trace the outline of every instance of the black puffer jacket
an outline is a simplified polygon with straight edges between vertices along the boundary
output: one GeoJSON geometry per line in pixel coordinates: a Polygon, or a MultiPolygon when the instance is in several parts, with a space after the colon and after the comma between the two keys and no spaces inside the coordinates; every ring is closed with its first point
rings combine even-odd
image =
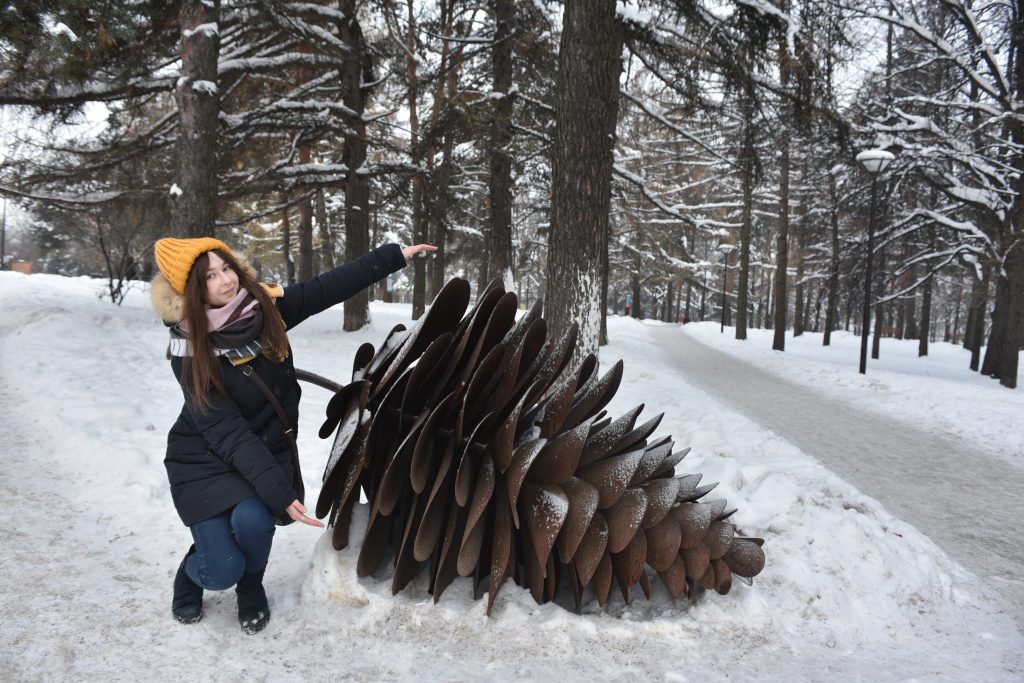
{"type": "MultiPolygon", "coordinates": [[[[292,487],[293,475],[291,447],[275,410],[255,382],[242,373],[242,368],[222,358],[220,369],[228,396],[213,392],[211,410],[200,414],[187,399],[177,420],[169,432],[165,463],[174,504],[184,524],[189,526],[225,511],[255,493],[279,516],[298,496],[292,487]]],[[[302,283],[287,287],[275,302],[289,332],[307,318],[351,297],[407,264],[398,245],[388,244],[367,255],[302,283]]],[[[283,362],[273,362],[261,356],[247,363],[271,389],[282,405],[291,423],[297,425],[300,388],[296,380],[292,356],[290,352],[283,362]]],[[[170,362],[176,378],[181,381],[182,361],[176,357],[170,362]]]]}

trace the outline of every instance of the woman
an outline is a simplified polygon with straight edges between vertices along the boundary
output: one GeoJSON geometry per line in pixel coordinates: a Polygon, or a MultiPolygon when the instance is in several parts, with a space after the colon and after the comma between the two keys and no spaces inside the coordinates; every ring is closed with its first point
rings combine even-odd
{"type": "Polygon", "coordinates": [[[167,239],[157,241],[155,248],[158,269],[151,291],[154,306],[170,329],[169,358],[185,399],[181,413],[169,433],[165,462],[175,508],[195,540],[175,575],[172,614],[182,624],[201,620],[203,590],[222,590],[236,586],[239,623],[249,635],[263,629],[271,616],[262,582],[277,522],[284,525],[296,521],[321,528],[323,524],[307,516],[294,442],[300,393],[286,333],[305,319],[351,297],[405,265],[415,254],[437,249],[427,244],[403,249],[392,243],[310,280],[286,288],[256,283],[253,272],[222,242],[213,238],[167,239]]]}

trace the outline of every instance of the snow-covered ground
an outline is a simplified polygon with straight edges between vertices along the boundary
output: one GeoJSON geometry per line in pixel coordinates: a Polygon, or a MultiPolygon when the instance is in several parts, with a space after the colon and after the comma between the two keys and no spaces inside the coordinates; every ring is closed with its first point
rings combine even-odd
{"type": "Polygon", "coordinates": [[[879,360],[868,358],[866,375],[858,374],[860,337],[844,331],[832,332],[830,347],[822,346],[822,333],[805,333],[797,338],[787,333],[785,353],[772,350],[773,330],[751,329],[745,342],[734,339],[735,329],[727,326],[723,334],[718,323],[703,322],[684,325],[683,331],[703,343],[736,356],[789,381],[809,387],[853,408],[880,414],[937,434],[968,442],[971,448],[996,456],[1024,469],[1024,390],[1011,390],[1001,386],[998,381],[969,370],[970,353],[959,346],[944,342],[930,342],[928,357],[918,357],[918,340],[880,339],[879,360]]]}
{"type": "MultiPolygon", "coordinates": [[[[147,293],[140,288],[119,308],[97,298],[101,281],[3,272],[0,276],[0,483],[9,517],[0,532],[0,668],[5,679],[71,678],[108,679],[407,679],[722,680],[726,679],[957,680],[1019,680],[1024,667],[1024,641],[979,580],[943,554],[931,541],[779,437],[721,405],[657,362],[646,326],[627,319],[611,318],[612,345],[602,350],[602,365],[625,358],[624,382],[610,409],[615,416],[643,401],[646,416],[666,412],[657,434],[673,434],[677,444],[694,447],[678,469],[722,482],[716,493],[740,509],[734,519],[745,533],[766,538],[767,567],[750,588],[739,584],[728,596],[706,595],[693,604],[670,601],[655,579],[653,600],[624,605],[614,594],[606,611],[589,599],[580,617],[555,605],[536,606],[526,591],[507,583],[489,619],[470,595],[468,580],[458,580],[435,606],[421,579],[393,597],[387,575],[357,580],[354,565],[366,509],[356,511],[353,546],[337,554],[316,529],[290,527],[279,532],[266,577],[274,617],[264,633],[247,637],[236,627],[233,592],[208,593],[204,621],[188,627],[172,621],[169,612],[171,578],[190,539],[173,511],[161,462],[168,428],[180,410],[181,396],[164,359],[166,330],[149,309],[147,293]]],[[[373,324],[357,334],[340,333],[340,311],[326,312],[289,333],[298,366],[347,381],[353,350],[364,341],[379,343],[395,323],[408,320],[409,306],[373,303],[373,324]]],[[[308,500],[315,500],[328,445],[315,436],[329,394],[307,385],[303,399],[299,444],[304,460],[308,500]]]]}

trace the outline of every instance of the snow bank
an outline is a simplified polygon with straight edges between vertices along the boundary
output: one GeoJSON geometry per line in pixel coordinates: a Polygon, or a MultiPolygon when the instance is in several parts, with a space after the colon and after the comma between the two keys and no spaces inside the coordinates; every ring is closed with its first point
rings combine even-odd
{"type": "MultiPolygon", "coordinates": [[[[311,528],[287,528],[278,535],[266,579],[274,617],[265,632],[249,638],[237,629],[232,592],[207,593],[205,618],[195,626],[178,625],[169,618],[170,581],[190,538],[173,511],[161,463],[167,430],[180,409],[180,393],[163,357],[167,332],[148,308],[148,294],[140,285],[120,308],[98,299],[103,281],[2,272],[0,281],[0,406],[4,437],[0,442],[0,482],[11,516],[4,529],[0,579],[0,668],[12,677],[166,678],[459,679],[712,680],[786,677],[899,680],[906,678],[1012,680],[1020,670],[1024,641],[978,581],[923,537],[786,442],[718,404],[657,363],[643,324],[612,318],[612,345],[602,350],[602,367],[625,358],[624,383],[610,409],[614,416],[644,401],[644,417],[666,412],[658,434],[673,434],[677,444],[694,447],[678,469],[702,472],[739,511],[733,518],[744,532],[765,537],[768,565],[750,588],[738,584],[729,595],[672,603],[656,580],[653,599],[625,605],[615,593],[603,612],[589,596],[580,617],[555,605],[536,606],[525,589],[506,584],[489,619],[484,614],[485,600],[473,601],[469,579],[458,579],[434,606],[422,575],[398,596],[391,596],[389,572],[358,580],[354,567],[367,512],[364,505],[355,511],[350,548],[336,554],[325,535],[311,528]]],[[[372,303],[373,324],[359,333],[341,334],[341,307],[310,320],[290,333],[298,367],[347,381],[353,351],[364,340],[380,343],[393,324],[408,320],[409,306],[372,303]]],[[[315,437],[329,394],[305,385],[299,433],[309,502],[314,500],[330,444],[315,437]]]]}

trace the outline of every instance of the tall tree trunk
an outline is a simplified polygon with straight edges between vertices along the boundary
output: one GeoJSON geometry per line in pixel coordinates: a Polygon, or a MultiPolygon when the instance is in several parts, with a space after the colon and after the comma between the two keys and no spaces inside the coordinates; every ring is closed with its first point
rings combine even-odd
{"type": "Polygon", "coordinates": [[[598,352],[601,300],[600,276],[602,240],[609,218],[611,177],[624,29],[616,19],[615,4],[601,0],[567,0],[564,7],[555,98],[556,116],[552,193],[552,215],[548,249],[546,318],[549,322],[549,338],[561,338],[573,322],[579,323],[580,333],[573,364],[578,364],[587,354],[598,352]]]}
{"type": "MultiPolygon", "coordinates": [[[[343,151],[343,162],[348,170],[345,186],[345,259],[350,262],[369,252],[369,217],[370,189],[367,175],[361,172],[366,160],[366,127],[362,117],[365,107],[365,95],[361,84],[372,80],[370,58],[357,16],[357,0],[341,0],[340,7],[345,17],[338,22],[341,41],[349,48],[348,53],[350,57],[341,71],[342,102],[355,114],[348,119],[343,151]]],[[[368,290],[364,289],[344,302],[343,330],[348,331],[359,330],[368,323],[368,290]]]]}
{"type": "MultiPolygon", "coordinates": [[[[313,233],[313,214],[312,197],[308,196],[299,203],[298,241],[299,245],[298,279],[303,282],[308,280],[314,276],[313,233]]],[[[299,147],[299,160],[301,164],[307,164],[311,162],[311,149],[307,146],[299,147]]]]}
{"type": "Polygon", "coordinates": [[[831,332],[836,325],[838,299],[839,259],[840,244],[839,237],[839,218],[838,201],[835,174],[829,172],[829,195],[831,203],[830,219],[831,229],[831,253],[825,328],[823,338],[823,346],[830,346],[831,332]]]}
{"type": "Polygon", "coordinates": [[[744,131],[741,152],[741,184],[742,200],[739,254],[739,279],[737,297],[735,339],[746,340],[748,323],[747,316],[749,291],[750,243],[752,227],[752,221],[755,150],[754,145],[754,100],[753,82],[748,79],[744,86],[742,110],[744,131]]]}
{"type": "Polygon", "coordinates": [[[433,103],[429,120],[429,137],[432,141],[426,151],[425,160],[428,166],[431,189],[423,195],[425,214],[430,218],[425,240],[438,247],[437,251],[425,256],[428,283],[426,299],[432,300],[444,285],[446,264],[445,250],[448,217],[452,153],[454,132],[451,125],[441,120],[441,114],[456,97],[463,45],[450,52],[450,36],[453,30],[453,1],[442,0],[439,8],[444,29],[439,72],[444,75],[436,80],[433,96],[433,103]],[[436,144],[433,140],[442,138],[442,156],[440,168],[434,170],[432,166],[436,151],[436,144]]]}
{"type": "Polygon", "coordinates": [[[295,284],[295,265],[291,253],[291,229],[289,212],[291,208],[287,206],[283,209],[282,224],[282,249],[286,267],[287,284],[295,284]]]}
{"type": "MultiPolygon", "coordinates": [[[[418,84],[416,54],[416,32],[413,0],[407,0],[406,68],[408,96],[411,162],[415,168],[420,169],[422,161],[419,136],[419,121],[417,104],[418,92],[418,84]]],[[[424,208],[424,179],[421,171],[417,170],[412,177],[412,222],[414,243],[426,243],[428,239],[428,228],[424,208]]],[[[412,320],[418,320],[425,310],[426,268],[423,258],[415,258],[413,264],[412,320]]]]}
{"type": "Polygon", "coordinates": [[[436,195],[433,204],[433,214],[431,225],[430,243],[437,247],[437,251],[428,254],[429,266],[430,286],[428,290],[428,296],[432,300],[445,284],[446,258],[445,248],[446,248],[451,160],[453,144],[453,135],[452,131],[446,131],[444,137],[441,167],[438,172],[436,180],[437,184],[436,195]]]}
{"type": "MultiPolygon", "coordinates": [[[[885,295],[884,286],[879,284],[883,277],[887,264],[887,249],[883,246],[878,249],[877,260],[877,267],[873,277],[872,290],[877,302],[875,306],[875,322],[872,341],[871,359],[878,359],[880,352],[880,341],[882,329],[885,325],[885,315],[890,312],[891,306],[881,303],[880,299],[885,295]]],[[[882,212],[886,217],[888,212],[882,212]]]]}
{"type": "MultiPolygon", "coordinates": [[[[787,286],[790,185],[790,139],[791,129],[787,121],[782,121],[779,144],[780,148],[779,213],[776,253],[775,298],[773,350],[785,351],[785,333],[787,326],[788,302],[787,286]]],[[[788,47],[785,41],[780,41],[779,52],[779,62],[780,84],[784,90],[791,79],[788,47]]],[[[783,8],[788,8],[788,3],[784,3],[783,8]]]]}
{"type": "Polygon", "coordinates": [[[494,0],[495,33],[492,51],[493,86],[496,99],[493,105],[489,156],[490,172],[490,224],[487,237],[488,267],[492,277],[502,277],[506,290],[512,291],[514,287],[512,240],[512,180],[511,135],[513,100],[512,93],[512,38],[514,15],[514,0],[494,0]]]}
{"type": "Polygon", "coordinates": [[[323,264],[324,270],[332,270],[335,266],[334,243],[333,233],[328,222],[325,199],[323,189],[316,190],[315,203],[316,219],[321,241],[321,257],[323,264]]]}
{"type": "Polygon", "coordinates": [[[985,330],[985,315],[987,308],[988,291],[990,286],[992,267],[983,264],[983,272],[981,281],[975,279],[972,289],[971,301],[969,305],[968,322],[964,345],[972,352],[970,364],[970,370],[979,371],[981,348],[985,330]]]}
{"type": "MultiPolygon", "coordinates": [[[[804,233],[805,229],[804,222],[804,216],[800,216],[795,236],[794,253],[797,262],[794,289],[794,316],[793,337],[801,336],[804,332],[806,316],[805,307],[804,263],[803,252],[804,233]]],[[[801,202],[805,201],[801,198],[801,202]]]]}
{"type": "Polygon", "coordinates": [[[919,343],[918,353],[919,357],[928,355],[928,349],[930,333],[931,321],[932,287],[933,277],[929,276],[923,286],[923,291],[921,317],[921,322],[919,330],[919,343]]]}
{"type": "Polygon", "coordinates": [[[775,308],[773,325],[774,329],[773,350],[785,351],[785,333],[787,326],[788,300],[787,289],[789,209],[789,140],[787,131],[783,131],[780,143],[780,197],[777,244],[776,249],[776,267],[774,297],[775,308]]]}
{"type": "Polygon", "coordinates": [[[609,238],[610,226],[607,220],[602,225],[602,229],[601,244],[599,248],[600,259],[598,264],[601,280],[601,302],[600,323],[598,341],[598,346],[603,346],[609,343],[607,328],[607,318],[609,275],[609,238]]]}
{"type": "Polygon", "coordinates": [[[177,156],[176,191],[172,191],[171,220],[175,234],[187,237],[214,236],[217,213],[218,174],[216,152],[219,106],[218,76],[219,34],[217,28],[220,0],[187,0],[181,3],[179,14],[181,34],[179,49],[181,68],[175,91],[179,113],[177,156]]]}

